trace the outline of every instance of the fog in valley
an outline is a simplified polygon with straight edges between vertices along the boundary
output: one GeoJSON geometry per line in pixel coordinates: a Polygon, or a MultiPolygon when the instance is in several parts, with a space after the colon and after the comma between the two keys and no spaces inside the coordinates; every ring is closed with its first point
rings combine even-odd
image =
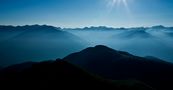
{"type": "Polygon", "coordinates": [[[105,45],[117,50],[126,51],[131,53],[132,54],[142,56],[152,56],[160,58],[170,62],[173,62],[173,29],[171,28],[151,27],[153,28],[132,28],[126,29],[122,28],[118,29],[110,29],[106,30],[102,29],[100,31],[98,27],[96,30],[88,29],[90,30],[69,30],[67,31],[85,40],[89,43],[89,46],[101,45],[105,45]]]}
{"type": "Polygon", "coordinates": [[[134,55],[143,56],[141,57],[150,56],[156,57],[170,62],[173,62],[173,28],[164,27],[162,26],[158,26],[147,28],[139,27],[141,28],[119,28],[97,27],[82,28],[70,29],[64,29],[51,26],[42,25],[32,25],[30,26],[16,26],[18,27],[10,26],[0,26],[0,57],[1,61],[0,62],[0,66],[7,66],[13,64],[29,61],[35,61],[54,60],[58,58],[62,58],[72,53],[80,51],[88,47],[99,45],[105,45],[114,49],[128,52],[134,55]]]}

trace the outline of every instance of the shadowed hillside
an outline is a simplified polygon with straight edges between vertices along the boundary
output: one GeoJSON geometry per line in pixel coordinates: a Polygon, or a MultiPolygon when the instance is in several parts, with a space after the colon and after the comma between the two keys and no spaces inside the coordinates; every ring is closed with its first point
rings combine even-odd
{"type": "Polygon", "coordinates": [[[91,89],[95,89],[114,90],[153,90],[153,89],[146,85],[140,82],[136,81],[129,81],[131,80],[123,81],[112,81],[100,78],[101,77],[97,77],[94,75],[90,74],[75,66],[65,61],[57,60],[59,61],[49,61],[38,63],[34,63],[30,68],[26,68],[21,71],[18,71],[18,69],[15,70],[16,67],[20,67],[21,65],[18,66],[18,65],[10,67],[12,69],[5,69],[1,71],[0,76],[0,82],[2,86],[0,87],[1,89],[4,88],[8,89],[8,87],[13,87],[13,89],[22,89],[23,87],[29,89],[50,89],[48,90],[57,89],[63,89],[61,90],[68,89],[91,89]]]}
{"type": "Polygon", "coordinates": [[[147,58],[135,56],[126,52],[121,51],[117,51],[112,49],[105,46],[100,45],[95,47],[90,47],[79,52],[75,53],[74,53],[64,58],[64,60],[65,60],[73,64],[77,65],[90,72],[94,73],[103,77],[106,78],[115,80],[130,79],[138,80],[146,83],[151,86],[155,88],[157,88],[157,90],[163,90],[166,88],[172,88],[173,90],[171,83],[170,83],[173,79],[173,64],[171,63],[169,63],[159,59],[148,57],[147,58]]]}

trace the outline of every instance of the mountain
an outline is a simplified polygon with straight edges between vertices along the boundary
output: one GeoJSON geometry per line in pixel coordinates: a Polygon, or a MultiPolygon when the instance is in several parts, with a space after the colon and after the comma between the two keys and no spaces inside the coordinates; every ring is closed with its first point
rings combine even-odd
{"type": "Polygon", "coordinates": [[[115,37],[124,39],[125,38],[129,39],[130,38],[139,38],[137,39],[141,38],[145,38],[143,39],[148,38],[152,38],[152,36],[149,32],[148,34],[145,29],[140,29],[134,28],[136,29],[127,30],[123,32],[112,36],[113,39],[115,37]]]}
{"type": "Polygon", "coordinates": [[[83,49],[87,43],[82,39],[68,32],[60,30],[62,29],[51,26],[43,25],[27,25],[25,26],[0,26],[0,60],[1,58],[0,65],[3,66],[7,66],[12,64],[26,62],[31,60],[36,61],[52,59],[55,59],[59,57],[63,57],[75,51],[77,51],[83,49]]]}
{"type": "Polygon", "coordinates": [[[173,27],[168,27],[161,25],[154,25],[156,26],[146,27],[128,27],[130,28],[123,27],[117,28],[113,27],[101,26],[95,26],[80,28],[63,28],[63,30],[137,30],[146,29],[144,30],[151,29],[159,29],[157,30],[166,29],[172,29],[173,27]]]}
{"type": "Polygon", "coordinates": [[[47,89],[51,90],[58,89],[83,89],[89,89],[87,90],[94,89],[113,90],[153,90],[152,88],[142,83],[135,81],[129,81],[131,80],[123,81],[113,81],[104,79],[88,73],[81,69],[65,61],[58,60],[56,61],[48,61],[37,63],[32,64],[32,67],[25,69],[24,69],[21,71],[15,71],[15,69],[12,71],[8,69],[2,70],[0,73],[0,80],[1,86],[0,88],[7,89],[13,87],[13,89],[21,89],[25,88],[30,89],[47,89]]]}
{"type": "Polygon", "coordinates": [[[169,83],[173,81],[173,64],[171,63],[165,62],[165,61],[154,58],[148,57],[149,58],[135,56],[129,53],[121,51],[114,50],[108,47],[100,45],[94,47],[90,47],[79,52],[71,54],[63,59],[64,60],[76,65],[88,71],[108,79],[119,80],[125,80],[129,79],[138,80],[143,82],[155,88],[156,88],[156,90],[173,90],[172,83],[169,83]]]}
{"type": "Polygon", "coordinates": [[[152,26],[151,29],[164,29],[169,28],[162,25],[158,25],[156,26],[152,26]]]}
{"type": "Polygon", "coordinates": [[[82,29],[85,30],[115,30],[115,28],[108,27],[104,26],[100,26],[96,27],[92,26],[90,27],[86,27],[82,29]]]}
{"type": "Polygon", "coordinates": [[[80,86],[86,89],[90,89],[97,88],[95,89],[118,90],[173,90],[172,83],[173,77],[173,64],[151,56],[143,57],[136,56],[131,54],[127,52],[115,50],[108,47],[101,45],[97,45],[99,46],[91,47],[87,48],[79,52],[73,53],[62,59],[58,59],[55,61],[46,61],[38,63],[34,62],[28,62],[20,64],[10,66],[1,70],[0,71],[0,82],[1,88],[5,88],[3,86],[9,86],[7,88],[12,86],[17,89],[22,88],[26,88],[27,87],[31,89],[35,88],[42,89],[55,89],[71,87],[73,89],[81,89],[80,86]]]}
{"type": "Polygon", "coordinates": [[[168,27],[160,25],[156,26],[148,27],[142,27],[118,28],[110,28],[105,26],[97,27],[80,28],[72,29],[63,29],[63,30],[71,33],[87,41],[90,45],[86,46],[88,47],[90,46],[101,45],[105,45],[111,47],[111,48],[120,50],[130,52],[136,55],[141,56],[152,56],[160,58],[169,62],[173,62],[173,55],[172,57],[173,50],[173,46],[172,48],[173,42],[173,33],[172,35],[173,30],[172,27],[168,27]]]}
{"type": "Polygon", "coordinates": [[[96,27],[97,26],[91,26],[91,27],[77,28],[63,28],[63,30],[78,30],[89,31],[87,30],[91,31],[89,30],[93,31],[97,30],[96,31],[100,30],[98,31],[107,30],[116,30],[117,28],[108,27],[104,26],[100,26],[96,27]]]}

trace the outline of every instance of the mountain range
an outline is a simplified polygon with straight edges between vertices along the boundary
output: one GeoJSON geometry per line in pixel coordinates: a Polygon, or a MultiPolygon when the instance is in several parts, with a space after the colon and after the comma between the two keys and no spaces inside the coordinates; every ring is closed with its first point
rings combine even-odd
{"type": "Polygon", "coordinates": [[[121,51],[114,50],[105,46],[100,45],[95,47],[90,47],[79,52],[75,53],[72,54],[64,58],[64,60],[81,67],[88,71],[99,75],[100,76],[104,77],[104,78],[116,80],[119,79],[133,79],[142,81],[148,84],[157,88],[157,90],[162,90],[166,87],[170,87],[171,89],[171,83],[168,83],[173,80],[173,64],[171,63],[166,62],[163,60],[158,59],[153,57],[143,57],[135,56],[129,53],[121,51]]]}
{"type": "Polygon", "coordinates": [[[35,86],[39,88],[53,88],[64,87],[62,88],[70,87],[75,89],[79,89],[79,85],[89,89],[93,88],[101,89],[112,90],[132,90],[130,89],[137,90],[173,90],[172,83],[173,77],[173,64],[157,58],[151,56],[145,57],[141,57],[133,55],[127,52],[115,50],[106,46],[100,45],[94,47],[90,47],[78,52],[69,55],[62,59],[58,59],[55,61],[46,61],[38,63],[31,62],[15,65],[5,68],[0,71],[0,82],[6,85],[14,85],[17,89],[21,87],[15,85],[21,85],[26,87],[30,87],[35,86]]]}
{"type": "Polygon", "coordinates": [[[129,52],[139,56],[151,56],[158,57],[165,60],[169,62],[173,62],[173,56],[172,58],[173,49],[172,44],[173,46],[173,36],[172,38],[173,28],[171,27],[167,27],[160,25],[159,26],[147,27],[142,27],[124,28],[112,28],[101,26],[103,27],[92,27],[84,28],[78,29],[80,28],[74,29],[70,29],[64,30],[71,33],[87,41],[90,45],[90,46],[101,45],[105,45],[111,47],[111,48],[129,52]]]}
{"type": "Polygon", "coordinates": [[[111,47],[111,48],[129,52],[142,57],[147,56],[152,56],[160,58],[170,62],[173,62],[173,56],[172,58],[173,49],[172,45],[173,39],[172,35],[173,31],[172,27],[166,27],[161,25],[157,26],[149,27],[145,27],[123,28],[114,28],[103,26],[95,27],[75,28],[74,29],[70,28],[63,28],[45,25],[36,25],[14,26],[8,26],[0,25],[0,66],[8,66],[13,64],[25,62],[30,61],[38,61],[49,60],[59,58],[63,58],[67,55],[74,52],[78,51],[91,46],[99,45],[103,45],[111,47]]]}
{"type": "Polygon", "coordinates": [[[28,25],[24,26],[0,26],[0,60],[1,58],[0,65],[3,66],[8,66],[12,64],[25,62],[31,60],[36,61],[52,59],[55,59],[59,57],[63,57],[75,51],[77,51],[84,48],[85,45],[87,45],[86,42],[79,37],[76,36],[68,32],[64,31],[63,32],[60,28],[52,27],[54,26],[40,25],[28,25]]]}
{"type": "Polygon", "coordinates": [[[141,29],[145,30],[150,29],[173,29],[173,27],[166,27],[162,25],[155,25],[157,26],[147,27],[132,27],[126,28],[124,27],[116,28],[104,26],[96,26],[98,27],[94,26],[81,28],[61,28],[64,30],[137,30],[141,29]]]}

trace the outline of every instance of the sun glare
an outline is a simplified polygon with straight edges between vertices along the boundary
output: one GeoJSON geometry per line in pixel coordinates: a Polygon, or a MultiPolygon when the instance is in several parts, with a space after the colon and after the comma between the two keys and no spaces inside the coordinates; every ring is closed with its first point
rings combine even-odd
{"type": "Polygon", "coordinates": [[[129,7],[129,3],[133,1],[134,0],[106,0],[107,4],[108,12],[108,14],[115,13],[119,13],[126,12],[126,14],[123,14],[125,17],[129,19],[129,22],[133,23],[134,22],[134,18],[129,7]]]}
{"type": "Polygon", "coordinates": [[[112,7],[122,4],[126,7],[128,6],[127,1],[128,0],[107,0],[108,2],[108,6],[112,7]]]}
{"type": "Polygon", "coordinates": [[[116,10],[120,8],[121,6],[121,8],[124,7],[127,13],[130,14],[130,10],[128,5],[128,1],[126,0],[106,0],[107,2],[107,7],[108,7],[110,12],[114,11],[115,8],[116,10]]]}

